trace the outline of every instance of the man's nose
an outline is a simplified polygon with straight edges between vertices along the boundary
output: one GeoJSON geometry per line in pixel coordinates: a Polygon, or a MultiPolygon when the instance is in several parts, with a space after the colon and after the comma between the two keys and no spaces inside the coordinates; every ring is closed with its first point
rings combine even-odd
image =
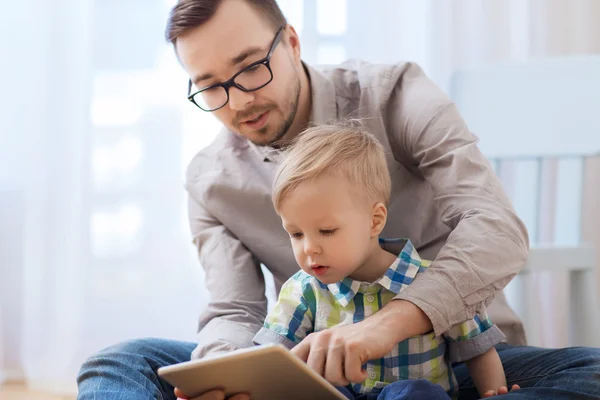
{"type": "Polygon", "coordinates": [[[245,92],[235,87],[231,87],[229,90],[229,106],[232,110],[239,111],[244,110],[248,105],[254,101],[254,94],[251,92],[245,92]]]}

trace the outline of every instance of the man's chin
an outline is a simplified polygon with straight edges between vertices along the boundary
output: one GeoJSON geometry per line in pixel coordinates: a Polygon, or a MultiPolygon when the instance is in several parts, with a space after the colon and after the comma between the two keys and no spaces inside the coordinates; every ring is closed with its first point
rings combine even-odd
{"type": "Polygon", "coordinates": [[[272,130],[266,127],[262,129],[249,132],[243,132],[241,135],[256,145],[261,146],[268,146],[278,141],[285,135],[272,130]]]}
{"type": "Polygon", "coordinates": [[[259,146],[267,146],[273,143],[275,134],[274,136],[272,133],[268,133],[262,134],[259,132],[254,132],[254,133],[246,135],[242,135],[245,137],[250,141],[256,145],[259,146]]]}

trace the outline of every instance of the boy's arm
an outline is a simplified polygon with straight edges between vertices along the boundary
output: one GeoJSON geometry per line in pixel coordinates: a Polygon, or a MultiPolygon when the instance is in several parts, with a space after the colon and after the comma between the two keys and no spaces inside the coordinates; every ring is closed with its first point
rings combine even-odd
{"type": "Polygon", "coordinates": [[[448,344],[449,358],[451,362],[465,362],[485,353],[496,345],[505,340],[505,336],[495,324],[493,324],[485,311],[479,313],[472,319],[456,325],[443,334],[448,344]]]}
{"type": "Polygon", "coordinates": [[[506,379],[503,367],[497,351],[492,347],[485,353],[466,361],[469,372],[478,391],[481,396],[488,395],[492,392],[496,395],[501,387],[506,387],[507,385],[506,379]]]}
{"type": "Polygon", "coordinates": [[[448,343],[449,358],[451,362],[465,362],[468,368],[474,383],[481,395],[486,397],[500,392],[502,387],[506,387],[506,378],[500,358],[494,346],[506,338],[495,324],[494,326],[485,311],[476,315],[473,319],[454,326],[443,335],[448,343]]]}
{"type": "Polygon", "coordinates": [[[258,345],[272,343],[277,343],[282,344],[291,349],[299,343],[309,334],[313,332],[314,328],[314,318],[316,311],[316,304],[314,291],[309,282],[309,277],[301,272],[299,272],[292,277],[282,286],[278,300],[272,311],[267,316],[263,326],[253,339],[253,342],[258,345]]]}

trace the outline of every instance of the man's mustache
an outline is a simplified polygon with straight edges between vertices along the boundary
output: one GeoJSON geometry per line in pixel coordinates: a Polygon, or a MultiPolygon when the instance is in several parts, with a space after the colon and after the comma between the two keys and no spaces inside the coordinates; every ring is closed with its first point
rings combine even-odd
{"type": "Polygon", "coordinates": [[[269,105],[257,106],[252,108],[244,111],[240,112],[235,116],[233,121],[234,125],[238,125],[242,122],[254,117],[254,118],[266,112],[277,108],[275,104],[267,104],[269,105]]]}

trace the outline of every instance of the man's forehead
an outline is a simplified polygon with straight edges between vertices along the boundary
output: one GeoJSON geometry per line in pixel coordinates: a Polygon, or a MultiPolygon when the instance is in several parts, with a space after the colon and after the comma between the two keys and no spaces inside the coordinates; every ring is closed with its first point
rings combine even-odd
{"type": "MultiPolygon", "coordinates": [[[[247,24],[241,24],[236,26],[224,27],[217,29],[206,29],[202,26],[181,38],[177,43],[177,47],[181,60],[193,79],[221,73],[234,67],[250,56],[260,53],[266,54],[272,39],[270,30],[263,27],[255,29],[248,29],[247,24]]],[[[206,28],[215,28],[208,25],[206,28]]]]}
{"type": "Polygon", "coordinates": [[[256,55],[268,52],[262,47],[252,46],[230,57],[226,57],[227,61],[213,63],[204,67],[200,67],[200,71],[196,74],[191,74],[191,80],[196,86],[201,85],[202,81],[208,80],[220,75],[220,71],[227,71],[231,68],[239,68],[247,60],[256,57],[256,55]],[[218,72],[211,72],[216,71],[218,72]]]}

